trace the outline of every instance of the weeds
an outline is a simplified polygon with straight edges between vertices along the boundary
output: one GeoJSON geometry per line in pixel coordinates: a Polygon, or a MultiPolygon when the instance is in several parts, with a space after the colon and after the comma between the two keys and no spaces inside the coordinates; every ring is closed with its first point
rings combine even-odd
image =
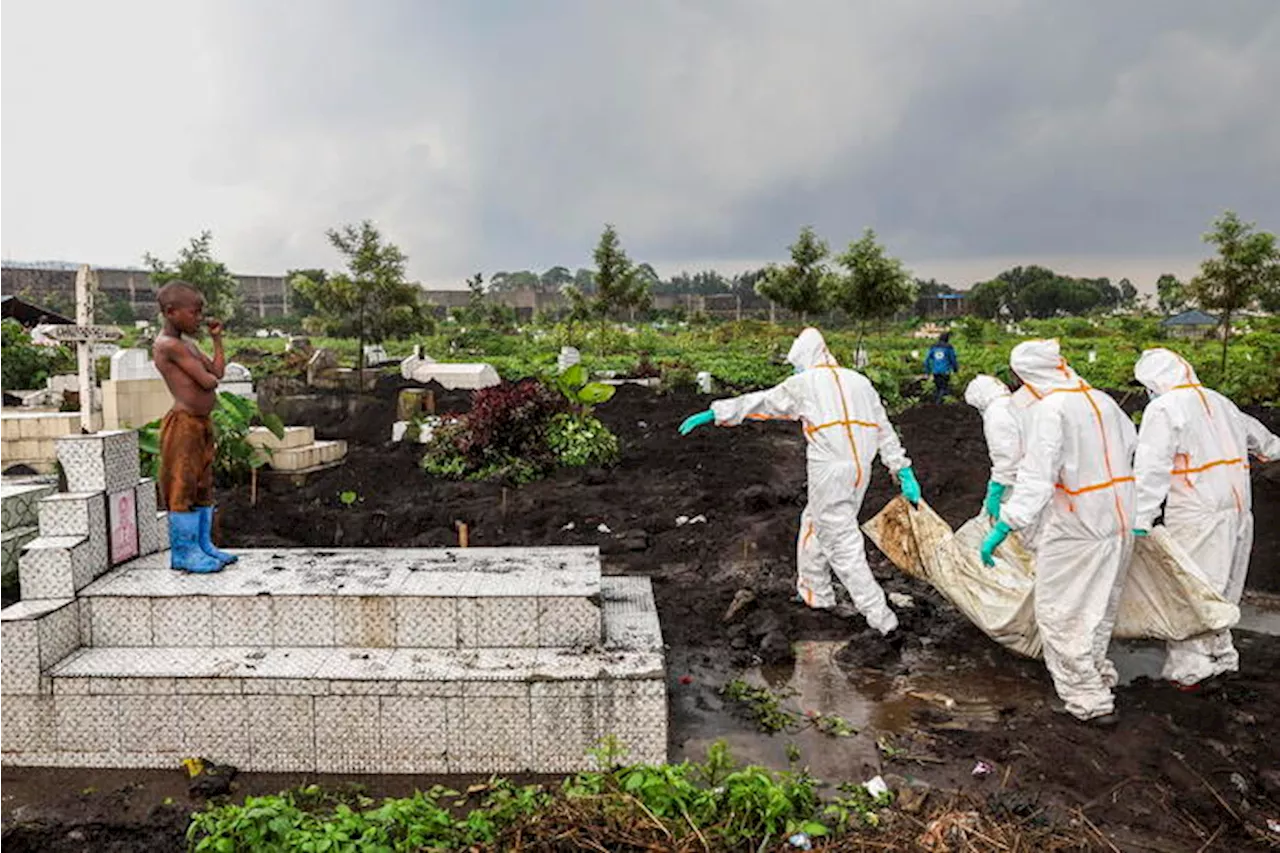
{"type": "Polygon", "coordinates": [[[849,737],[857,734],[858,730],[842,717],[810,711],[801,714],[783,707],[784,700],[793,696],[795,692],[777,693],[767,688],[752,685],[740,679],[734,679],[723,686],[720,692],[724,697],[739,704],[747,716],[765,733],[796,732],[808,727],[832,737],[849,737]]]}

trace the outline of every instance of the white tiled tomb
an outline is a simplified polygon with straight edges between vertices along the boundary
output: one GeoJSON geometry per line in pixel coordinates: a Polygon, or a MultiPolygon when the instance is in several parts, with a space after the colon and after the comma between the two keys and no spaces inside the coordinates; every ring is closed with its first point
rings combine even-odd
{"type": "Polygon", "coordinates": [[[197,755],[256,771],[363,773],[567,772],[592,766],[587,751],[612,734],[636,761],[664,762],[668,740],[663,643],[648,579],[601,576],[597,548],[264,550],[236,551],[241,561],[214,575],[192,575],[170,570],[165,515],[156,508],[154,481],[139,477],[135,433],[118,431],[60,439],[57,450],[73,492],[33,495],[40,530],[18,561],[22,600],[0,612],[2,647],[0,761],[7,766],[173,767],[181,757],[197,755]],[[110,569],[112,525],[107,497],[132,489],[139,557],[110,569]]]}

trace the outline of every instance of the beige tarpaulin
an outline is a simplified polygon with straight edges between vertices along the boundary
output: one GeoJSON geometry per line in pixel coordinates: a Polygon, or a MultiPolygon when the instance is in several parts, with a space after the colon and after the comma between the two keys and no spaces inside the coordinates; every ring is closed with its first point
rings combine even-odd
{"type": "MultiPolygon", "coordinates": [[[[932,585],[992,639],[1020,654],[1037,658],[1042,651],[1034,616],[1034,557],[1012,533],[995,553],[996,566],[985,567],[978,552],[992,522],[984,515],[972,519],[955,532],[924,501],[915,509],[899,495],[862,528],[899,569],[932,585]]],[[[1122,598],[1114,636],[1125,638],[1182,639],[1234,625],[1239,618],[1239,609],[1211,589],[1187,554],[1157,526],[1149,537],[1137,539],[1122,598]]]]}

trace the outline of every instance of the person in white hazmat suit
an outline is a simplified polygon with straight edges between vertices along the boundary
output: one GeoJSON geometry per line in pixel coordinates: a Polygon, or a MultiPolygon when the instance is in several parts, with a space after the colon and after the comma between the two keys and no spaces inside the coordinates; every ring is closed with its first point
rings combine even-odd
{"type": "Polygon", "coordinates": [[[1011,496],[1023,450],[1022,430],[1013,408],[1011,394],[1007,386],[998,378],[983,374],[974,378],[967,386],[964,395],[965,402],[977,409],[982,415],[984,436],[987,445],[991,468],[983,509],[993,519],[999,519],[1001,505],[1011,496]]]}
{"type": "Polygon", "coordinates": [[[1136,441],[1135,426],[1110,396],[1092,389],[1065,363],[1056,340],[1037,340],[1020,343],[1011,353],[1010,366],[1036,401],[1029,409],[1029,425],[1012,498],[1001,508],[999,520],[981,548],[983,563],[993,565],[993,553],[1011,530],[1025,529],[1040,517],[1034,606],[1045,661],[1066,711],[1079,719],[1106,725],[1115,723],[1113,693],[1118,674],[1107,653],[1133,542],[1134,486],[1131,461],[1136,441]]]}
{"type": "Polygon", "coordinates": [[[864,375],[838,366],[818,329],[806,328],[794,342],[786,359],[797,373],[774,388],[712,403],[710,410],[690,416],[679,428],[682,435],[701,425],[735,426],[746,420],[784,419],[801,421],[807,441],[808,503],[802,514],[797,550],[799,597],[811,608],[832,609],[836,604],[832,570],[845,586],[856,608],[881,635],[890,635],[899,624],[869,566],[857,517],[871,477],[871,465],[877,455],[897,477],[904,497],[917,504],[921,491],[898,437],[871,382],[864,375]]]}
{"type": "MultiPolygon", "coordinates": [[[[1253,543],[1249,454],[1267,462],[1280,457],[1280,439],[1222,395],[1202,386],[1191,365],[1171,350],[1157,348],[1144,351],[1133,372],[1153,397],[1144,411],[1135,458],[1136,497],[1135,536],[1148,535],[1164,503],[1164,525],[1169,535],[1195,560],[1209,585],[1231,603],[1240,602],[1253,543]]],[[[1186,689],[1214,676],[1237,670],[1239,661],[1229,628],[1206,635],[1168,643],[1163,677],[1186,689]]]]}

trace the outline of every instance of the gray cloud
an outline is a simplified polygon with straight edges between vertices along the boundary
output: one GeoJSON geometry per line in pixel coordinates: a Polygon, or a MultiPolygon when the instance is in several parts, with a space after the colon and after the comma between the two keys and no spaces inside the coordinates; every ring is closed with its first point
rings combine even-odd
{"type": "MultiPolygon", "coordinates": [[[[472,271],[585,264],[603,222],[616,223],[631,254],[669,268],[710,258],[730,264],[781,256],[801,224],[812,223],[836,245],[874,226],[898,255],[942,269],[1013,257],[1092,258],[1101,263],[1197,256],[1199,234],[1227,206],[1273,229],[1280,226],[1280,115],[1267,106],[1280,88],[1280,7],[1270,0],[1169,0],[1160,4],[1038,0],[938,2],[590,2],[279,2],[206,3],[185,22],[183,59],[165,69],[188,99],[175,111],[165,156],[137,154],[133,167],[165,208],[109,223],[24,215],[37,188],[59,186],[59,164],[42,160],[35,129],[10,120],[10,94],[17,94],[19,119],[45,87],[64,95],[75,90],[35,74],[15,80],[10,39],[23,39],[24,16],[6,4],[4,39],[5,149],[14,139],[24,161],[5,157],[5,252],[142,254],[209,226],[232,265],[257,272],[337,261],[322,238],[324,228],[370,216],[411,255],[411,272],[435,284],[453,284],[472,271]],[[10,173],[27,174],[11,191],[10,173]]],[[[118,14],[143,27],[148,16],[127,4],[118,14]]],[[[118,133],[137,118],[122,113],[118,133]]],[[[76,169],[81,186],[93,170],[76,169]]]]}

